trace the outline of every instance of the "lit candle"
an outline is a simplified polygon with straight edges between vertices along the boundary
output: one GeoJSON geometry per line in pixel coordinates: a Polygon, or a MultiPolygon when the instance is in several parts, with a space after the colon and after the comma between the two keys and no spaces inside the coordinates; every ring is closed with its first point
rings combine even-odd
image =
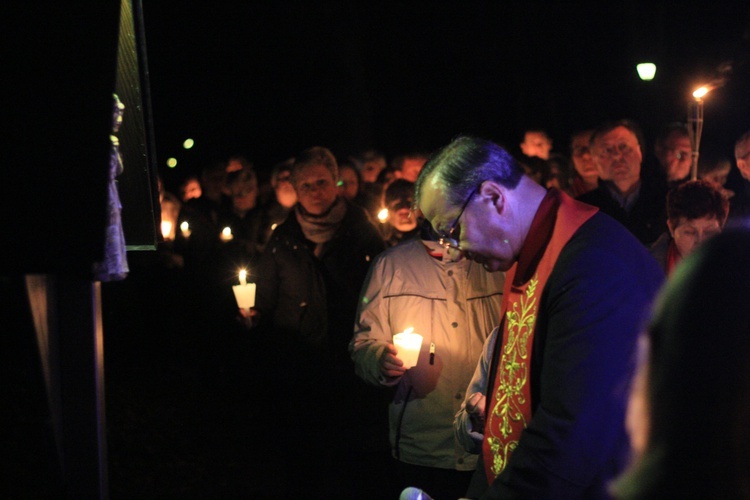
{"type": "Polygon", "coordinates": [[[247,283],[247,271],[243,268],[239,273],[239,277],[240,285],[233,285],[233,290],[238,306],[242,309],[249,309],[253,307],[255,303],[256,285],[255,283],[247,283]]]}
{"type": "Polygon", "coordinates": [[[183,221],[180,225],[180,229],[182,234],[185,238],[187,238],[191,235],[191,231],[189,227],[189,225],[187,221],[183,221]]]}
{"type": "Polygon", "coordinates": [[[404,368],[408,369],[416,365],[418,360],[422,342],[423,339],[421,335],[413,332],[413,328],[408,328],[404,331],[393,336],[393,343],[398,349],[397,357],[403,361],[404,368]]]}
{"type": "Polygon", "coordinates": [[[224,227],[221,233],[221,240],[227,242],[232,240],[233,238],[232,231],[231,233],[231,228],[227,226],[228,227],[224,227]]]}
{"type": "Polygon", "coordinates": [[[389,215],[388,210],[387,208],[383,208],[378,212],[377,216],[378,220],[382,223],[385,223],[388,219],[389,215]]]}
{"type": "Polygon", "coordinates": [[[171,221],[167,220],[162,220],[161,223],[161,230],[163,237],[165,240],[169,240],[173,239],[173,235],[172,231],[173,229],[173,225],[171,221]]]}

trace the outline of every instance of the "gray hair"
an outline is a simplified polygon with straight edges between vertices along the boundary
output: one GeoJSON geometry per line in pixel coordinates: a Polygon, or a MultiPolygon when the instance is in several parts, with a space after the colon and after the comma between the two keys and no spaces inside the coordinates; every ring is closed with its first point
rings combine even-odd
{"type": "Polygon", "coordinates": [[[513,157],[505,149],[490,141],[469,136],[458,136],[451,143],[434,153],[422,169],[415,185],[415,202],[419,204],[425,179],[433,174],[433,181],[440,185],[451,205],[461,204],[484,181],[491,180],[511,189],[517,186],[523,175],[523,169],[513,157]]]}

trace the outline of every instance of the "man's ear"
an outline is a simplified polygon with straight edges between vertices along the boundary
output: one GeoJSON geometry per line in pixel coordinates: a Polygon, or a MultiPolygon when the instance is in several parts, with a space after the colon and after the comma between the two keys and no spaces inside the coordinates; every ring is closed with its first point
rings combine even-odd
{"type": "Polygon", "coordinates": [[[479,190],[479,196],[491,202],[499,214],[502,213],[504,209],[507,200],[505,188],[497,182],[491,180],[487,180],[482,183],[479,190]]]}

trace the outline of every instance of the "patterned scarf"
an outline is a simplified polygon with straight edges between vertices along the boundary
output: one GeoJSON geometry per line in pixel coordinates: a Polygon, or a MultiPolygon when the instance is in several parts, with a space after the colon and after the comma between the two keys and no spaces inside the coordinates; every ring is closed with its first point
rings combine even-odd
{"type": "Polygon", "coordinates": [[[315,256],[319,257],[322,251],[323,245],[331,239],[343,220],[347,209],[346,204],[342,199],[337,197],[333,205],[325,212],[319,215],[313,215],[308,212],[298,203],[295,207],[295,216],[300,225],[305,237],[316,244],[314,252],[315,256]]]}

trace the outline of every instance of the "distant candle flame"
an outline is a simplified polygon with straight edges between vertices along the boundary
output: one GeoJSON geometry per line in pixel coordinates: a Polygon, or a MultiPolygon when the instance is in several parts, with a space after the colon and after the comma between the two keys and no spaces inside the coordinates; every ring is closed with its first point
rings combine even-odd
{"type": "Polygon", "coordinates": [[[173,225],[171,221],[166,220],[162,220],[161,223],[161,231],[164,238],[166,240],[172,239],[171,237],[172,233],[173,225]]]}
{"type": "Polygon", "coordinates": [[[387,208],[383,208],[378,212],[377,216],[378,220],[382,223],[386,222],[388,218],[388,210],[387,208]]]}
{"type": "Polygon", "coordinates": [[[222,231],[220,236],[222,241],[229,241],[233,239],[233,235],[230,227],[224,227],[222,231]]]}

